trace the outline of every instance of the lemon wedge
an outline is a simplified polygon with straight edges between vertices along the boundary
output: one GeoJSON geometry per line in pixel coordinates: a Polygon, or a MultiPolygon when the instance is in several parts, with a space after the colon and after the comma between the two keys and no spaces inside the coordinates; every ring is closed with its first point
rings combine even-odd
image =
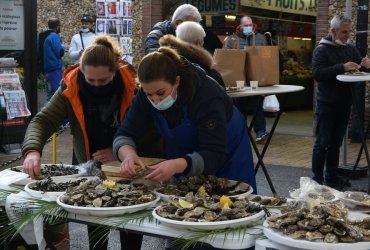
{"type": "Polygon", "coordinates": [[[204,186],[200,186],[202,187],[199,187],[198,192],[202,195],[208,195],[208,192],[207,194],[206,190],[204,186]]]}
{"type": "Polygon", "coordinates": [[[112,180],[105,180],[101,183],[104,185],[108,188],[113,188],[116,184],[116,182],[112,180]]]}
{"type": "Polygon", "coordinates": [[[183,208],[192,208],[193,206],[193,204],[182,199],[179,199],[179,205],[183,208]]]}
{"type": "Polygon", "coordinates": [[[224,194],[223,196],[221,196],[220,200],[220,204],[223,208],[226,204],[228,207],[232,207],[233,206],[233,202],[226,196],[224,194]]]}

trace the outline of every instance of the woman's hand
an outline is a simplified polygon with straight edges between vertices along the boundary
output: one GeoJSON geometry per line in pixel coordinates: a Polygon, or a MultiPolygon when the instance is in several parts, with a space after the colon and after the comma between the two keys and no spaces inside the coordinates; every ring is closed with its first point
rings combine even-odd
{"type": "Polygon", "coordinates": [[[122,161],[121,165],[120,172],[123,176],[131,177],[135,177],[137,174],[135,170],[135,165],[138,165],[145,169],[145,165],[141,160],[137,154],[134,148],[128,145],[124,145],[119,149],[118,153],[119,159],[123,160],[122,161]]]}
{"type": "Polygon", "coordinates": [[[110,148],[106,148],[104,149],[98,150],[92,155],[94,160],[100,161],[100,162],[104,164],[107,163],[111,162],[116,160],[114,156],[113,157],[113,152],[111,146],[110,148]]]}
{"type": "Polygon", "coordinates": [[[169,180],[172,176],[178,173],[183,173],[187,166],[187,161],[183,158],[179,158],[177,159],[164,161],[152,166],[148,166],[149,169],[154,171],[146,176],[145,175],[145,179],[147,179],[155,181],[165,181],[169,180]]]}
{"type": "Polygon", "coordinates": [[[40,174],[41,162],[41,156],[39,152],[35,151],[32,151],[27,154],[25,159],[23,163],[23,172],[27,173],[32,179],[36,179],[40,174]]]}

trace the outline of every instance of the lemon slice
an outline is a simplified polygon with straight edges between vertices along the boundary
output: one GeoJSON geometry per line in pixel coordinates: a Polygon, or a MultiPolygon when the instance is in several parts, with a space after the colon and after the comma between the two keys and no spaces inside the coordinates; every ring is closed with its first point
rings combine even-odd
{"type": "Polygon", "coordinates": [[[207,194],[206,190],[204,186],[200,186],[202,187],[199,187],[198,192],[202,195],[208,195],[208,192],[207,194]]]}
{"type": "Polygon", "coordinates": [[[182,199],[179,199],[179,205],[183,208],[192,208],[193,206],[193,204],[182,199]]]}
{"type": "Polygon", "coordinates": [[[228,207],[232,207],[233,206],[233,202],[226,196],[224,194],[223,196],[221,196],[220,200],[220,204],[223,208],[226,204],[228,207]]]}
{"type": "Polygon", "coordinates": [[[108,188],[113,188],[116,184],[116,182],[112,180],[105,180],[101,183],[104,185],[108,188]]]}

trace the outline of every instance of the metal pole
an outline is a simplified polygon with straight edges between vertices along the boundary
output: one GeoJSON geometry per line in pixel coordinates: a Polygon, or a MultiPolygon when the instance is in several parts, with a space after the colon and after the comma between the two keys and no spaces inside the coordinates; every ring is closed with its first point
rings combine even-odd
{"type": "MultiPolygon", "coordinates": [[[[348,132],[348,127],[347,129],[343,140],[342,153],[342,164],[343,166],[347,166],[347,150],[348,132]]],[[[352,17],[352,0],[346,0],[346,8],[345,15],[348,17],[352,17]]]]}
{"type": "Polygon", "coordinates": [[[56,146],[56,134],[55,132],[52,136],[52,164],[56,164],[57,159],[56,146]]]}

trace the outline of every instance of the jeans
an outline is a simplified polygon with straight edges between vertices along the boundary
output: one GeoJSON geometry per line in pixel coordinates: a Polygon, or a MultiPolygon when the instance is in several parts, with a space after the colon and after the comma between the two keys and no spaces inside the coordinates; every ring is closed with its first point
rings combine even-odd
{"type": "Polygon", "coordinates": [[[45,78],[45,84],[47,95],[47,101],[49,101],[57,89],[59,88],[61,80],[62,80],[62,70],[53,70],[55,71],[48,72],[44,74],[45,78]]]}
{"type": "Polygon", "coordinates": [[[325,180],[328,182],[334,182],[337,178],[337,170],[339,163],[339,157],[340,149],[346,130],[348,123],[350,112],[350,106],[348,105],[341,107],[331,105],[324,103],[318,102],[316,108],[315,117],[316,115],[316,140],[313,148],[312,163],[313,179],[321,184],[324,179],[324,166],[326,166],[325,173],[325,180]]]}
{"type": "Polygon", "coordinates": [[[259,96],[250,96],[252,97],[236,98],[235,101],[235,105],[244,116],[247,117],[248,110],[252,111],[255,120],[253,128],[256,134],[259,131],[266,131],[266,122],[262,106],[263,98],[265,97],[259,96]]]}

